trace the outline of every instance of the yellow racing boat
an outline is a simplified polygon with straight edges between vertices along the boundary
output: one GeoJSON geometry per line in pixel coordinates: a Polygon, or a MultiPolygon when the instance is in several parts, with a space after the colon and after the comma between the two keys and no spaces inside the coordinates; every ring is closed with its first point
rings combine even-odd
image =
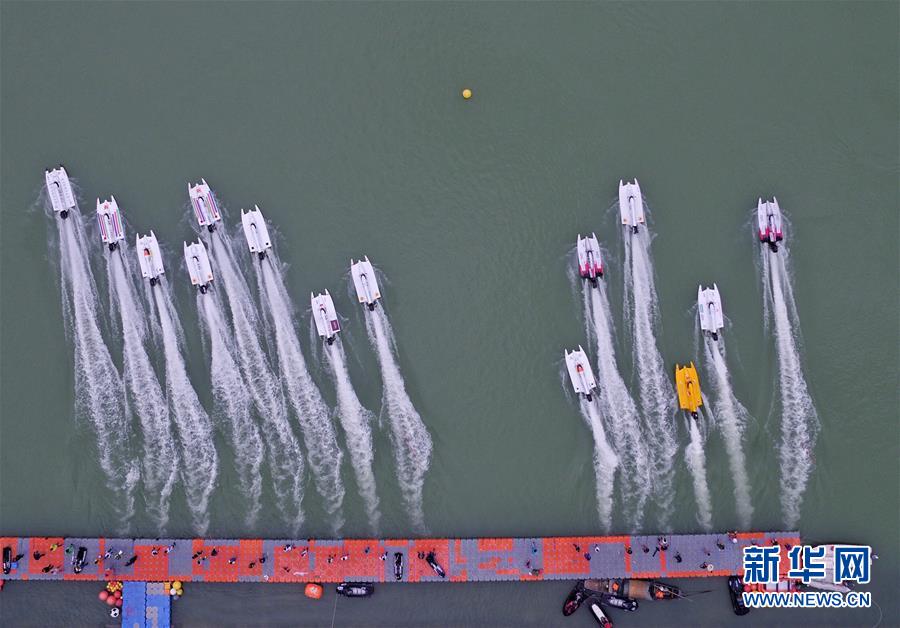
{"type": "Polygon", "coordinates": [[[697,371],[692,361],[688,366],[681,366],[676,363],[675,372],[676,385],[680,408],[689,411],[695,419],[697,416],[697,412],[702,403],[701,391],[697,371]]]}

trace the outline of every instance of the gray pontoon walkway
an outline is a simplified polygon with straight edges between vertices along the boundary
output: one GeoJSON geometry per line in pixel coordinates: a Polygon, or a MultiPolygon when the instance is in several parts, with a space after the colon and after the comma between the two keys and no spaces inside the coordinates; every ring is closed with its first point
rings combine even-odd
{"type": "Polygon", "coordinates": [[[658,551],[659,536],[609,536],[449,539],[357,539],[335,540],[309,539],[147,539],[23,537],[0,537],[0,547],[9,548],[13,558],[19,557],[3,580],[84,580],[248,582],[287,582],[394,581],[395,554],[402,554],[403,582],[442,581],[421,556],[433,551],[449,582],[471,581],[570,580],[593,578],[663,578],[725,576],[742,573],[742,547],[778,543],[782,548],[782,565],[787,565],[786,548],[800,543],[799,532],[741,532],[732,537],[727,534],[666,534],[667,550],[658,551]],[[73,559],[81,546],[87,549],[86,564],[81,574],[74,574],[73,559]],[[131,557],[137,557],[131,565],[125,566],[131,557]]]}

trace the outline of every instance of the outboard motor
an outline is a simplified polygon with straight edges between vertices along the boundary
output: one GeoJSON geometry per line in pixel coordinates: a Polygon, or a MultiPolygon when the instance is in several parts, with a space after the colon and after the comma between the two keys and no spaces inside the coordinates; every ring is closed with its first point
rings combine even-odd
{"type": "Polygon", "coordinates": [[[68,210],[66,210],[64,209],[59,212],[60,217],[64,220],[67,219],[68,215],[68,210]]]}
{"type": "Polygon", "coordinates": [[[118,243],[114,242],[108,245],[109,251],[112,252],[116,250],[118,245],[116,244],[118,243]]]}
{"type": "Polygon", "coordinates": [[[260,261],[264,260],[266,258],[266,254],[265,251],[261,251],[258,253],[258,257],[260,261]]]}
{"type": "Polygon", "coordinates": [[[716,332],[711,332],[711,336],[714,341],[718,341],[718,333],[716,332]]]}
{"type": "Polygon", "coordinates": [[[214,232],[216,227],[215,228],[215,223],[211,223],[207,225],[207,228],[210,233],[214,232]]]}
{"type": "Polygon", "coordinates": [[[208,285],[204,284],[206,285],[201,285],[199,288],[200,293],[202,294],[206,294],[208,290],[208,285]]]}
{"type": "Polygon", "coordinates": [[[149,282],[151,286],[155,286],[157,284],[158,280],[158,278],[154,277],[152,278],[150,278],[149,282]]]}

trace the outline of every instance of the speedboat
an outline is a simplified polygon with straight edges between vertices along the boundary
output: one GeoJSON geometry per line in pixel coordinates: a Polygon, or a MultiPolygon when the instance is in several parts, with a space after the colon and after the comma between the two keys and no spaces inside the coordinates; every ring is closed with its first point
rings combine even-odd
{"type": "Polygon", "coordinates": [[[698,409],[703,404],[698,375],[693,362],[686,366],[675,365],[675,373],[676,385],[680,408],[689,412],[696,419],[698,416],[698,409]]]}
{"type": "Polygon", "coordinates": [[[613,628],[613,623],[607,616],[600,605],[597,601],[592,601],[590,605],[591,612],[600,627],[605,628],[613,628]]]}
{"type": "Polygon", "coordinates": [[[442,578],[446,578],[446,574],[445,571],[437,561],[435,553],[432,551],[427,554],[425,559],[426,561],[436,574],[442,578]]]}
{"type": "Polygon", "coordinates": [[[374,310],[376,305],[377,300],[381,298],[374,270],[367,256],[361,260],[354,262],[351,258],[351,273],[358,298],[359,303],[363,303],[368,306],[369,310],[374,310]]]}
{"type": "Polygon", "coordinates": [[[739,616],[745,615],[749,613],[750,609],[744,602],[743,597],[744,585],[741,577],[737,576],[729,576],[727,580],[728,591],[734,613],[739,616]]]}
{"type": "Polygon", "coordinates": [[[563,610],[563,616],[571,616],[584,602],[589,596],[582,583],[578,582],[569,593],[564,603],[563,610]]]}
{"type": "Polygon", "coordinates": [[[603,604],[612,607],[633,612],[637,610],[639,606],[636,600],[606,593],[599,593],[599,597],[603,604]]]}
{"type": "Polygon", "coordinates": [[[161,254],[157,240],[152,230],[149,235],[142,236],[136,235],[136,250],[138,255],[142,276],[149,279],[151,286],[156,285],[160,277],[164,272],[161,254]]]}
{"type": "Polygon", "coordinates": [[[3,574],[7,575],[10,573],[12,566],[12,549],[8,546],[4,546],[2,552],[2,568],[3,574]]]}
{"type": "Polygon", "coordinates": [[[717,286],[713,283],[713,287],[705,289],[701,286],[698,287],[698,308],[701,330],[710,333],[713,340],[718,340],[718,333],[724,326],[724,322],[723,313],[720,296],[717,286]]]}
{"type": "Polygon", "coordinates": [[[66,170],[61,164],[59,167],[51,170],[45,170],[45,179],[46,189],[54,212],[60,215],[62,219],[68,218],[68,213],[76,208],[76,203],[74,194],[66,170]]]}
{"type": "Polygon", "coordinates": [[[336,586],[336,592],[347,597],[365,597],[373,595],[375,591],[375,587],[374,583],[351,582],[342,582],[336,586]]]}
{"type": "Polygon", "coordinates": [[[394,552],[394,575],[396,581],[402,581],[404,573],[403,558],[403,553],[399,552],[394,552]]]}
{"type": "Polygon", "coordinates": [[[783,241],[782,217],[777,198],[773,197],[772,201],[763,201],[760,197],[758,200],[757,212],[759,240],[768,244],[773,253],[778,251],[777,241],[783,241]]]}
{"type": "Polygon", "coordinates": [[[189,243],[184,242],[184,254],[185,260],[190,276],[192,285],[197,286],[200,292],[205,294],[214,278],[206,249],[200,238],[195,242],[189,243]]]}
{"type": "Polygon", "coordinates": [[[593,286],[597,287],[597,277],[602,278],[603,274],[603,269],[599,244],[596,236],[593,232],[591,235],[582,238],[579,233],[577,241],[577,252],[579,269],[579,273],[582,278],[590,281],[593,286]]]}
{"type": "Polygon", "coordinates": [[[638,224],[645,224],[645,218],[644,205],[640,187],[636,178],[633,182],[624,182],[620,179],[619,188],[619,206],[622,225],[630,226],[633,234],[638,233],[638,224]]]}
{"type": "Polygon", "coordinates": [[[216,222],[221,221],[221,214],[214,196],[205,179],[201,179],[201,182],[197,184],[188,184],[188,189],[191,203],[200,226],[206,226],[209,232],[214,231],[216,222]]]}
{"type": "Polygon", "coordinates": [[[255,205],[255,208],[247,211],[241,210],[241,218],[246,239],[251,253],[257,253],[260,260],[264,259],[266,255],[266,251],[272,247],[265,221],[259,207],[255,205]]]}
{"type": "Polygon", "coordinates": [[[311,304],[313,316],[317,330],[319,336],[325,339],[328,344],[332,344],[338,332],[340,332],[340,323],[330,294],[327,289],[323,294],[313,295],[311,292],[311,304]]]}
{"type": "MultiPolygon", "coordinates": [[[[817,546],[813,549],[818,553],[822,547],[824,549],[822,562],[825,566],[825,572],[823,577],[809,579],[805,586],[821,590],[835,591],[843,593],[847,593],[852,589],[843,582],[835,580],[835,544],[828,544],[821,546],[817,546]]],[[[872,560],[878,556],[870,554],[868,560],[868,569],[871,571],[872,560]]],[[[861,561],[860,562],[860,568],[862,568],[861,561]]]]}
{"type": "Polygon", "coordinates": [[[585,586],[592,591],[605,594],[609,594],[625,598],[651,600],[674,599],[684,597],[680,589],[673,585],[657,581],[625,579],[593,579],[585,581],[585,586]]]}
{"type": "Polygon", "coordinates": [[[121,218],[118,206],[114,196],[109,199],[102,202],[97,198],[97,218],[102,241],[108,245],[110,251],[116,250],[118,242],[124,240],[124,232],[121,218]]]}
{"type": "Polygon", "coordinates": [[[580,344],[578,348],[569,352],[564,350],[564,354],[567,368],[574,391],[578,394],[583,395],[588,402],[593,400],[592,396],[593,392],[597,387],[592,370],[587,357],[580,344]]]}

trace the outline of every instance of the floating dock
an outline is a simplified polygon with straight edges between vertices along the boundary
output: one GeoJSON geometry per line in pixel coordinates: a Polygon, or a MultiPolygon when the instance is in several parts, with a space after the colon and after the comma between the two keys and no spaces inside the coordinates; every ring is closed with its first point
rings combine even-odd
{"type": "Polygon", "coordinates": [[[742,573],[742,549],[748,545],[779,545],[782,549],[782,565],[788,565],[787,550],[801,542],[799,532],[741,532],[714,534],[451,539],[447,538],[322,540],[318,539],[144,539],[44,537],[0,537],[0,547],[9,548],[15,561],[9,573],[0,576],[3,580],[62,580],[160,582],[178,580],[188,582],[340,582],[344,581],[395,582],[395,553],[403,554],[403,582],[454,582],[576,580],[591,578],[637,578],[644,579],[725,576],[742,573]],[[431,551],[446,572],[446,579],[439,578],[422,557],[431,551]],[[82,573],[74,573],[74,558],[82,546],[88,552],[82,573]],[[669,544],[660,552],[661,538],[669,544]]]}

